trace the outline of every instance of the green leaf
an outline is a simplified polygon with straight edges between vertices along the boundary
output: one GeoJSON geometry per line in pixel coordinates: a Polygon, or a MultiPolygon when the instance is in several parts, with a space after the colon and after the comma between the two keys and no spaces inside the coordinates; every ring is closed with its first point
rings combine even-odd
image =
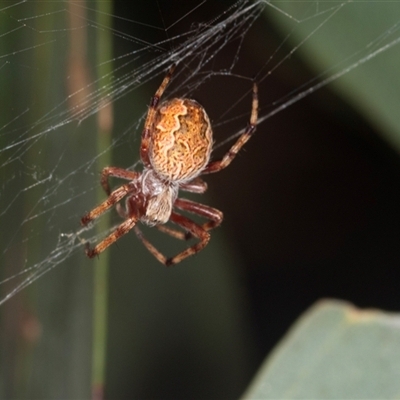
{"type": "Polygon", "coordinates": [[[324,300],[318,303],[303,315],[264,363],[242,399],[293,399],[306,398],[321,399],[370,398],[381,399],[400,398],[400,316],[376,310],[361,310],[345,302],[324,300]]]}
{"type": "Polygon", "coordinates": [[[332,81],[331,87],[365,116],[391,145],[400,151],[400,115],[399,111],[400,97],[400,44],[399,29],[400,1],[384,2],[366,0],[364,1],[322,2],[308,2],[298,1],[276,2],[276,8],[266,7],[267,16],[285,36],[290,32],[289,39],[290,43],[314,71],[321,74],[320,80],[329,79],[337,74],[344,74],[339,78],[332,81]]]}

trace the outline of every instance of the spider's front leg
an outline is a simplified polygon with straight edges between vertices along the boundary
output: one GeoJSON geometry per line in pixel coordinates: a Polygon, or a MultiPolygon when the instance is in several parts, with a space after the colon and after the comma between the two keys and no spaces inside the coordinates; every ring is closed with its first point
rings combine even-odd
{"type": "MultiPolygon", "coordinates": [[[[104,167],[101,174],[101,179],[100,181],[102,186],[108,197],[111,193],[109,182],[109,178],[111,177],[123,179],[131,181],[136,181],[140,175],[140,173],[136,172],[117,167],[104,167]]],[[[126,217],[125,212],[123,208],[120,203],[116,203],[116,210],[121,217],[125,219],[126,217]]]]}
{"type": "Polygon", "coordinates": [[[143,235],[139,228],[135,225],[135,231],[138,237],[150,252],[163,264],[167,266],[171,266],[180,262],[186,258],[199,252],[209,243],[210,235],[208,231],[220,225],[223,219],[223,213],[215,208],[185,199],[178,198],[174,203],[174,207],[181,209],[208,219],[208,222],[201,225],[182,215],[175,212],[171,213],[170,221],[183,228],[185,232],[181,231],[161,225],[156,226],[159,230],[172,236],[178,239],[185,240],[189,239],[193,237],[198,238],[200,241],[173,257],[167,258],[152,245],[143,235]]]}
{"type": "Polygon", "coordinates": [[[90,258],[92,258],[104,251],[108,247],[116,241],[122,236],[129,232],[137,223],[137,217],[132,217],[127,219],[118,226],[112,233],[93,248],[90,248],[89,244],[86,245],[86,255],[90,258]]]}
{"type": "MultiPolygon", "coordinates": [[[[179,198],[174,202],[174,207],[181,209],[200,216],[206,218],[208,221],[200,226],[205,230],[208,231],[218,226],[222,223],[223,219],[223,213],[216,209],[209,206],[186,199],[179,198]]],[[[158,225],[157,229],[167,234],[181,240],[187,240],[192,238],[193,236],[190,231],[184,232],[174,229],[164,225],[158,225]]]]}
{"type": "Polygon", "coordinates": [[[128,194],[133,189],[132,184],[125,184],[112,192],[107,199],[98,206],[91,211],[84,215],[81,219],[81,225],[85,226],[92,221],[97,218],[106,211],[128,194]]]}
{"type": "Polygon", "coordinates": [[[140,174],[140,173],[116,167],[106,167],[102,169],[101,178],[101,184],[104,190],[108,196],[112,193],[111,192],[109,184],[109,177],[113,177],[123,179],[130,181],[137,179],[140,174]]]}
{"type": "Polygon", "coordinates": [[[136,233],[138,237],[154,257],[163,264],[168,267],[176,264],[180,262],[184,259],[201,251],[208,243],[210,238],[210,234],[195,222],[184,216],[173,211],[170,218],[170,221],[180,226],[192,235],[200,240],[199,242],[190,247],[173,257],[167,258],[148,241],[137,226],[134,227],[136,233]]]}
{"type": "Polygon", "coordinates": [[[180,226],[189,232],[193,236],[199,239],[200,241],[192,246],[183,251],[175,256],[167,259],[165,265],[170,266],[174,265],[180,262],[186,258],[197,253],[203,249],[208,243],[210,239],[210,233],[209,233],[195,222],[188,218],[175,212],[172,212],[170,220],[176,224],[180,226]]]}
{"type": "Polygon", "coordinates": [[[201,194],[206,192],[207,190],[207,183],[202,180],[202,179],[198,177],[189,182],[180,184],[179,188],[184,191],[201,194]]]}
{"type": "Polygon", "coordinates": [[[205,218],[209,221],[201,225],[202,228],[207,231],[213,229],[221,224],[223,220],[223,213],[217,209],[203,204],[186,199],[179,198],[174,202],[174,207],[179,208],[177,209],[185,210],[189,212],[200,216],[205,218]]]}

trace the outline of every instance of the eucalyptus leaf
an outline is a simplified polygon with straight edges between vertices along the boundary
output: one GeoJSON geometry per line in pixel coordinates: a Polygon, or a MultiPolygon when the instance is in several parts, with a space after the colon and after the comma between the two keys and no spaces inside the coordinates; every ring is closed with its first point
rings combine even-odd
{"type": "Polygon", "coordinates": [[[242,399],[363,399],[389,399],[400,398],[400,315],[387,313],[377,310],[360,310],[347,302],[325,300],[319,302],[302,316],[264,363],[242,399]]]}

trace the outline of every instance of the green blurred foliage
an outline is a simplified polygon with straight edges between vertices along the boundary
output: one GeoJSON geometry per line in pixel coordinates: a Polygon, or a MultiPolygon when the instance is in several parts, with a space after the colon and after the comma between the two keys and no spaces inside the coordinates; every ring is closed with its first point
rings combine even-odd
{"type": "Polygon", "coordinates": [[[324,300],[315,305],[303,315],[299,319],[262,366],[247,392],[243,395],[243,399],[302,399],[306,398],[325,399],[394,399],[399,397],[400,391],[399,371],[400,367],[400,316],[376,310],[360,310],[345,302],[324,300]]]}

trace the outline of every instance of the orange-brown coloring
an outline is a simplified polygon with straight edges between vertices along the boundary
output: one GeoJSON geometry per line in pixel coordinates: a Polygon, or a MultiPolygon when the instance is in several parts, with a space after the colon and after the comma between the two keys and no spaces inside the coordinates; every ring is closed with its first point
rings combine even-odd
{"type": "Polygon", "coordinates": [[[212,148],[212,132],[210,120],[203,107],[195,101],[190,99],[180,99],[176,98],[161,104],[156,114],[153,127],[151,131],[151,145],[149,151],[150,160],[153,168],[160,177],[168,181],[173,181],[178,183],[188,181],[198,176],[207,165],[209,161],[212,148]]]}
{"type": "Polygon", "coordinates": [[[140,153],[143,164],[143,172],[138,172],[113,166],[105,167],[102,172],[101,184],[108,198],[81,218],[81,222],[84,227],[114,206],[123,220],[109,235],[92,248],[87,243],[85,251],[88,257],[92,258],[99,255],[122,236],[133,230],[139,239],[155,258],[166,266],[171,266],[200,251],[207,245],[210,239],[210,231],[221,224],[223,217],[222,212],[210,206],[178,197],[180,190],[200,194],[206,191],[207,185],[198,175],[219,172],[227,167],[254,133],[257,125],[258,115],[258,85],[253,82],[252,105],[248,127],[220,160],[209,162],[212,146],[212,131],[210,121],[204,109],[196,101],[184,98],[178,98],[158,104],[172,76],[176,65],[172,65],[151,101],[142,134],[140,153]],[[166,257],[145,237],[137,224],[138,222],[157,227],[160,231],[180,240],[195,238],[199,241],[172,257],[166,257]],[[111,191],[109,181],[110,177],[124,179],[126,183],[111,191]],[[199,223],[180,213],[181,210],[207,220],[203,223],[199,223]],[[176,225],[178,229],[163,225],[169,221],[176,225]],[[125,209],[120,203],[125,197],[125,209]]]}

